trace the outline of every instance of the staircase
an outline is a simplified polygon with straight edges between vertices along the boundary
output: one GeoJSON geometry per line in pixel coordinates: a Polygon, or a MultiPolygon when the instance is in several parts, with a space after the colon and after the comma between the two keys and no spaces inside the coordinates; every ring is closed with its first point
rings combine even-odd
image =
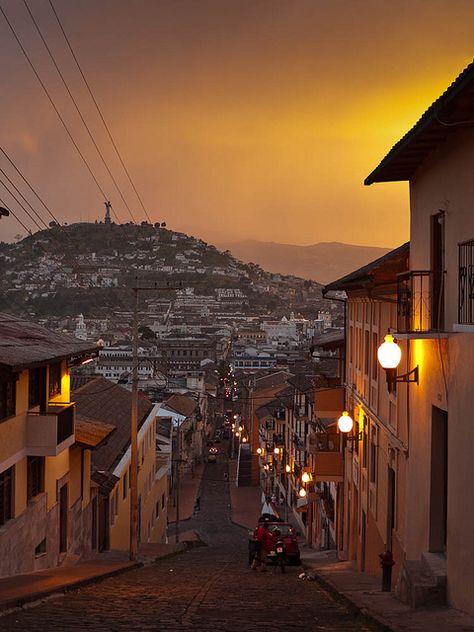
{"type": "Polygon", "coordinates": [[[446,586],[447,582],[446,563],[446,558],[442,554],[428,553],[422,555],[421,560],[406,560],[400,573],[396,588],[396,594],[399,599],[413,608],[438,605],[446,605],[446,586]]]}
{"type": "Polygon", "coordinates": [[[239,451],[237,467],[237,480],[236,482],[237,486],[248,486],[252,485],[252,456],[251,452],[250,445],[246,444],[241,444],[239,451]]]}

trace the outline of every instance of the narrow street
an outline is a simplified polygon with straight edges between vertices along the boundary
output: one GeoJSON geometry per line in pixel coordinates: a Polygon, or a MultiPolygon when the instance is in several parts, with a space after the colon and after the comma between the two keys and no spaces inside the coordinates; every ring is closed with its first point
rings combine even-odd
{"type": "Polygon", "coordinates": [[[247,565],[247,531],[230,522],[229,483],[223,480],[228,462],[220,455],[217,463],[206,465],[201,492],[201,510],[191,519],[182,523],[182,531],[195,530],[207,545],[118,576],[27,610],[8,615],[0,620],[1,631],[55,631],[92,630],[96,632],[198,630],[204,632],[213,630],[227,632],[298,632],[370,630],[366,623],[348,612],[313,582],[298,580],[299,567],[289,567],[284,575],[271,565],[267,573],[252,572],[247,565]]]}

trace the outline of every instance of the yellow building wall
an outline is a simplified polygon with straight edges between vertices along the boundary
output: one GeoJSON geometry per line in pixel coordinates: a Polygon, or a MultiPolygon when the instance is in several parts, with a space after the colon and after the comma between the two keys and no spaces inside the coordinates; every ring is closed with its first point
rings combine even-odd
{"type": "MultiPolygon", "coordinates": [[[[48,511],[57,501],[57,481],[69,473],[69,450],[65,450],[57,456],[45,458],[45,490],[47,494],[47,505],[48,511]]],[[[71,493],[69,490],[69,497],[71,497],[71,493]]]]}
{"type": "MultiPolygon", "coordinates": [[[[139,457],[138,490],[138,497],[141,502],[140,523],[140,542],[162,542],[166,537],[167,495],[168,477],[165,473],[159,480],[155,480],[156,466],[156,427],[153,421],[139,441],[138,450],[139,457]],[[160,503],[160,511],[156,520],[156,504],[165,492],[165,506],[163,510],[160,503]]],[[[130,465],[129,460],[122,469],[122,474],[120,478],[109,497],[109,508],[113,506],[112,499],[118,492],[118,513],[112,519],[112,510],[110,514],[110,549],[128,550],[130,539],[130,491],[128,486],[126,499],[123,498],[123,479],[130,465]]]]}

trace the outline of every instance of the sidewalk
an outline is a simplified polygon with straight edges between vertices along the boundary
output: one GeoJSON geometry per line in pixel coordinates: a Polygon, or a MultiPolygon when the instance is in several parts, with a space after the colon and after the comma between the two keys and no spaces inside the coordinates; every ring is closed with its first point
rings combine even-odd
{"type": "Polygon", "coordinates": [[[0,615],[3,611],[21,607],[26,604],[45,598],[53,594],[66,592],[106,578],[139,566],[137,563],[128,561],[93,560],[89,562],[82,562],[75,565],[44,570],[0,579],[0,615]]]}
{"type": "MultiPolygon", "coordinates": [[[[180,483],[180,522],[188,519],[192,517],[197,497],[198,497],[205,465],[204,463],[199,465],[195,466],[194,477],[189,473],[181,476],[180,483]]],[[[170,524],[176,522],[176,507],[174,507],[171,499],[168,511],[168,523],[170,524]]]]}
{"type": "Polygon", "coordinates": [[[315,551],[305,547],[302,551],[302,562],[304,566],[314,572],[317,580],[326,590],[342,600],[350,607],[365,615],[379,624],[382,629],[393,632],[474,632],[474,619],[463,613],[452,608],[426,608],[413,609],[397,600],[391,593],[381,592],[381,580],[355,570],[351,562],[340,562],[336,560],[335,552],[315,551]]]}
{"type": "Polygon", "coordinates": [[[262,492],[260,488],[256,486],[238,487],[235,484],[237,465],[237,460],[229,460],[229,483],[231,507],[231,518],[234,523],[245,528],[252,530],[255,528],[257,520],[260,514],[262,506],[261,498],[262,492]]]}

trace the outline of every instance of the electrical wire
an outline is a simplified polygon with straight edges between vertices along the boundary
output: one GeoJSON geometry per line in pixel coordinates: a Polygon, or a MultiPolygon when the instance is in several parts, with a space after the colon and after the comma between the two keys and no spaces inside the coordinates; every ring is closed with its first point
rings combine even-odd
{"type": "Polygon", "coordinates": [[[11,190],[8,186],[4,181],[0,179],[0,182],[5,189],[8,193],[16,202],[23,210],[40,231],[43,230],[43,226],[41,226],[38,222],[25,207],[11,190]]]}
{"type": "MultiPolygon", "coordinates": [[[[109,199],[109,196],[106,195],[103,189],[89,164],[74,138],[65,121],[46,86],[40,76],[9,19],[0,3],[0,12],[3,16],[12,34],[35,76],[47,97],[69,138],[97,187],[104,199],[109,199]]],[[[117,221],[120,221],[115,210],[114,210],[117,221]]]]}
{"type": "Polygon", "coordinates": [[[63,74],[60,69],[52,52],[26,0],[22,0],[39,36],[40,37],[57,72],[74,106],[76,111],[82,122],[87,132],[89,137],[95,148],[103,164],[123,202],[134,223],[137,223],[130,208],[120,188],[107,163],[83,115],[77,103],[63,74]]]}
{"type": "Polygon", "coordinates": [[[6,203],[0,196],[0,202],[10,213],[24,229],[27,233],[31,235],[31,230],[26,227],[24,223],[20,220],[10,207],[6,204],[6,203]]]}
{"type": "MultiPolygon", "coordinates": [[[[10,184],[29,207],[38,219],[44,226],[46,229],[48,226],[44,220],[25,197],[18,188],[12,181],[5,171],[0,167],[0,173],[7,179],[10,184]]],[[[6,186],[2,180],[3,185],[6,189],[6,186]]],[[[37,224],[40,229],[41,231],[41,227],[37,224]]],[[[12,195],[10,191],[8,192],[12,195]]],[[[17,201],[18,204],[18,200],[17,201]]]]}
{"type": "Polygon", "coordinates": [[[149,222],[151,223],[151,220],[147,210],[126,166],[108,125],[104,117],[97,101],[93,93],[90,85],[86,78],[83,70],[74,51],[58,14],[53,4],[52,0],[48,1],[62,33],[80,74],[98,113],[117,156],[132,187],[149,222]]]}

